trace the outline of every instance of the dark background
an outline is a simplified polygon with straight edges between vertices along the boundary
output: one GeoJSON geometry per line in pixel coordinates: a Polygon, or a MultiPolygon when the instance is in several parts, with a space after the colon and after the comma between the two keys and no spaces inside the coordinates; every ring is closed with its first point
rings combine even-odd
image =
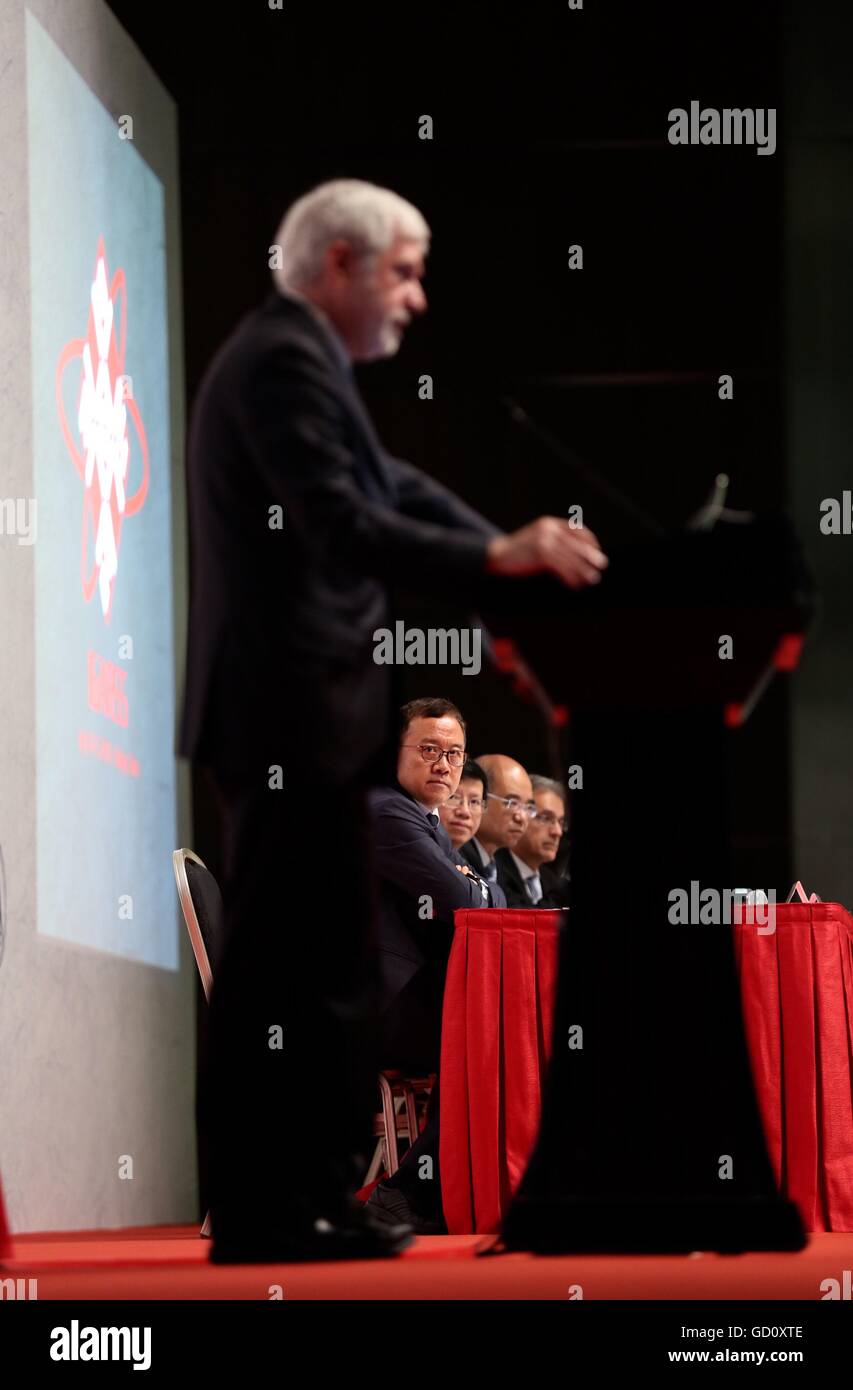
{"type": "MultiPolygon", "coordinates": [[[[332,176],[360,176],[392,187],[421,207],[434,232],[425,284],[431,312],[411,328],[398,357],[357,373],[385,446],[425,468],[509,530],[545,511],[562,517],[577,502],[607,549],[627,537],[626,521],[579,485],[567,467],[510,424],[500,399],[509,393],[664,525],[678,527],[704,501],[719,470],[731,475],[733,507],[786,504],[784,354],[785,54],[791,50],[789,7],[777,4],[586,4],[582,12],[557,3],[518,7],[501,17],[488,6],[430,8],[377,5],[342,14],[335,8],[270,10],[266,0],[229,0],[216,7],[110,0],[111,6],[177,102],[180,122],[186,379],[189,407],[207,362],[240,317],[270,291],[268,256],[281,215],[294,196],[332,176]],[[714,107],[777,107],[777,153],[760,157],[752,147],[670,147],[667,112],[694,99],[714,107]],[[719,401],[717,379],[722,371],[734,375],[734,400],[719,401]],[[567,270],[567,248],[582,243],[584,270],[567,270]],[[435,400],[418,400],[420,374],[434,376],[435,400]],[[434,140],[418,139],[419,116],[434,120],[434,140]]],[[[732,814],[739,883],[790,882],[789,693],[778,681],[733,743],[732,814]]],[[[452,694],[464,705],[472,751],[509,751],[535,770],[544,770],[544,736],[538,718],[492,673],[472,679],[417,673],[410,694],[452,694]]],[[[195,788],[196,850],[216,866],[215,822],[203,782],[195,788]]]]}

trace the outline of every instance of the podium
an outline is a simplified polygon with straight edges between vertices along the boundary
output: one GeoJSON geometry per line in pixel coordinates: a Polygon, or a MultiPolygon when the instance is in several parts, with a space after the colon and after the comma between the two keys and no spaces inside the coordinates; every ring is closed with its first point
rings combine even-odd
{"type": "Polygon", "coordinates": [[[786,518],[767,514],[748,524],[721,524],[711,531],[673,535],[614,554],[599,586],[576,592],[549,580],[489,583],[480,597],[480,610],[492,633],[513,643],[552,700],[570,708],[571,764],[581,767],[582,787],[573,795],[572,901],[561,949],[551,1062],[546,1078],[539,1138],[501,1233],[506,1247],[538,1251],[641,1252],[739,1251],[801,1248],[805,1238],[796,1208],[778,1195],[763,1135],[744,1037],[729,906],[733,887],[726,809],[725,761],[732,729],[748,715],[774,671],[794,666],[814,608],[812,585],[786,518]],[[677,904],[687,894],[689,921],[680,920],[677,904]]]}

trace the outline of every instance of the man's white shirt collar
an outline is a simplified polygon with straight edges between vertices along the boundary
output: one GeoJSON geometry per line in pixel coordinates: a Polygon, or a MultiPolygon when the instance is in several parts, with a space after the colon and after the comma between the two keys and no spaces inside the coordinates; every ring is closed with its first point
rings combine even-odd
{"type": "Polygon", "coordinates": [[[539,871],[532,868],[511,850],[510,851],[511,856],[523,880],[527,880],[534,877],[538,877],[539,871]]]}
{"type": "Polygon", "coordinates": [[[472,837],[472,842],[475,846],[483,868],[485,869],[490,863],[492,858],[487,852],[477,837],[472,837]]]}

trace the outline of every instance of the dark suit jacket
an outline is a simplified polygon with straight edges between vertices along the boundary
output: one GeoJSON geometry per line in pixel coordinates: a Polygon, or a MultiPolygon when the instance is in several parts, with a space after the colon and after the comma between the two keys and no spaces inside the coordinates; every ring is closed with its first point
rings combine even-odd
{"type": "Polygon", "coordinates": [[[557,873],[551,865],[545,864],[540,868],[540,878],[544,894],[548,901],[547,905],[556,908],[566,908],[570,906],[570,881],[568,877],[557,873]]]}
{"type": "Polygon", "coordinates": [[[424,811],[400,786],[376,788],[369,795],[374,865],[380,884],[377,939],[383,982],[383,1007],[387,1007],[425,963],[446,963],[453,937],[453,914],[456,908],[506,906],[501,890],[487,885],[489,897],[484,899],[479,881],[458,871],[454,866],[465,861],[454,851],[444,826],[432,827],[424,811]],[[421,898],[430,896],[434,915],[430,920],[422,916],[421,898]]]}
{"type": "Polygon", "coordinates": [[[392,721],[390,667],[374,663],[374,631],[391,623],[386,586],[393,582],[451,592],[483,572],[487,540],[498,530],[447,490],[412,466],[388,455],[379,443],[336,335],[300,299],[275,293],[240,323],[212,362],[198,392],[189,439],[188,461],[192,575],[186,690],[178,751],[213,765],[244,767],[250,754],[271,758],[285,725],[298,726],[297,749],[311,746],[315,765],[341,780],[362,769],[387,738],[392,721]]]}
{"type": "Polygon", "coordinates": [[[474,844],[473,840],[469,840],[460,846],[459,852],[462,857],[478,874],[482,874],[485,867],[478,850],[474,844]]]}
{"type": "MultiPolygon", "coordinates": [[[[498,867],[498,882],[505,894],[508,908],[529,908],[534,906],[528,894],[522,877],[509,850],[505,848],[499,848],[495,856],[498,867]]],[[[539,908],[561,908],[568,905],[568,881],[561,878],[552,871],[548,865],[542,865],[539,872],[543,896],[535,906],[539,908]]]]}

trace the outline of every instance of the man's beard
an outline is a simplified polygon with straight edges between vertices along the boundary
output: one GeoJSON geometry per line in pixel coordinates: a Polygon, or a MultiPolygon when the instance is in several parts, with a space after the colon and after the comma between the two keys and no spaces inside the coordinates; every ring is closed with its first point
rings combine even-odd
{"type": "Polygon", "coordinates": [[[403,335],[403,329],[397,325],[392,323],[388,323],[382,326],[380,337],[384,357],[396,354],[401,344],[403,335]]]}
{"type": "Polygon", "coordinates": [[[397,352],[401,344],[404,328],[386,319],[376,324],[364,340],[364,347],[357,360],[366,361],[373,361],[392,356],[397,352]]]}

